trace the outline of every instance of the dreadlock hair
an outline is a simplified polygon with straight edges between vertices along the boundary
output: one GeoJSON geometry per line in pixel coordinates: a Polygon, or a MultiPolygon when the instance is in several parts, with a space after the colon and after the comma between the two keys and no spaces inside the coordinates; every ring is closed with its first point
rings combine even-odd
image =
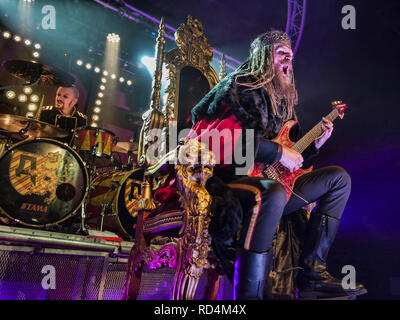
{"type": "MultiPolygon", "coordinates": [[[[250,54],[247,60],[236,70],[244,71],[244,73],[237,75],[235,81],[238,84],[249,88],[246,90],[253,90],[263,88],[268,92],[271,102],[274,115],[276,115],[286,121],[293,117],[297,122],[297,117],[294,108],[298,101],[297,90],[292,97],[284,97],[284,102],[283,115],[279,114],[278,106],[282,103],[281,98],[277,93],[272,80],[275,78],[274,57],[274,44],[281,43],[291,47],[291,42],[287,34],[283,32],[274,30],[269,32],[264,33],[255,38],[251,44],[250,49],[250,54]],[[251,76],[257,80],[249,83],[237,81],[241,77],[247,77],[251,76]]],[[[292,86],[295,88],[293,69],[291,72],[292,86]]]]}

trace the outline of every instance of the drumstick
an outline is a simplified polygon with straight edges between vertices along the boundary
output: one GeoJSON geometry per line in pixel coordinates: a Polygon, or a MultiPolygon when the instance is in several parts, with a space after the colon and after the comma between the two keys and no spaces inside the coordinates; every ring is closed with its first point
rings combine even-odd
{"type": "Polygon", "coordinates": [[[36,120],[39,120],[40,118],[41,113],[43,105],[44,100],[44,96],[46,95],[42,94],[41,103],[40,101],[39,109],[36,114],[35,117],[36,120]]]}

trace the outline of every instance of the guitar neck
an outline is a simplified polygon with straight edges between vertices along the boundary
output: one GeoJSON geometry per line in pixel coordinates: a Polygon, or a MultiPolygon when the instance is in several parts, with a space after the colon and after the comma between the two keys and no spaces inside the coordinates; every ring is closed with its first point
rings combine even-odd
{"type": "MultiPolygon", "coordinates": [[[[317,138],[321,135],[323,131],[321,127],[322,123],[322,121],[318,123],[307,133],[298,141],[292,146],[292,149],[296,150],[297,152],[301,153],[317,138]]],[[[339,113],[337,109],[333,109],[325,118],[331,121],[332,123],[339,115],[339,113]]]]}

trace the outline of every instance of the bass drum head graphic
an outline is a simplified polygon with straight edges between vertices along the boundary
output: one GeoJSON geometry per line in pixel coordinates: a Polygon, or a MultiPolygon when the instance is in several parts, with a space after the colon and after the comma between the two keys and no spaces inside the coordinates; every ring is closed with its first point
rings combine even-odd
{"type": "Polygon", "coordinates": [[[57,141],[49,139],[37,139],[29,141],[24,141],[15,145],[0,157],[0,210],[10,218],[25,225],[40,227],[57,224],[69,218],[79,209],[86,195],[88,179],[88,174],[83,161],[77,153],[69,147],[57,141]]]}

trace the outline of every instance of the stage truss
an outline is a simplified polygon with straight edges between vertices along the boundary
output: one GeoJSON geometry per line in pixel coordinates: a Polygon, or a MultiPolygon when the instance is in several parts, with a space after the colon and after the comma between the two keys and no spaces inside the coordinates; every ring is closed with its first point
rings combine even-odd
{"type": "MultiPolygon", "coordinates": [[[[293,48],[294,55],[297,51],[300,43],[305,21],[306,11],[306,0],[288,0],[287,20],[286,27],[286,32],[292,39],[293,48]]],[[[92,0],[95,2],[107,8],[119,13],[122,16],[137,22],[145,24],[149,26],[151,25],[156,32],[157,30],[160,21],[156,18],[145,13],[130,5],[125,2],[101,0],[92,0]]],[[[224,57],[227,61],[226,66],[233,70],[242,63],[242,62],[227,55],[213,47],[213,51],[218,57],[213,57],[218,63],[224,54],[224,57]]],[[[165,27],[165,37],[173,41],[174,41],[174,33],[176,29],[166,24],[165,27]]]]}
{"type": "Polygon", "coordinates": [[[296,54],[301,40],[302,34],[304,28],[306,13],[306,0],[288,0],[288,12],[287,16],[286,33],[292,38],[293,53],[296,54]]]}

